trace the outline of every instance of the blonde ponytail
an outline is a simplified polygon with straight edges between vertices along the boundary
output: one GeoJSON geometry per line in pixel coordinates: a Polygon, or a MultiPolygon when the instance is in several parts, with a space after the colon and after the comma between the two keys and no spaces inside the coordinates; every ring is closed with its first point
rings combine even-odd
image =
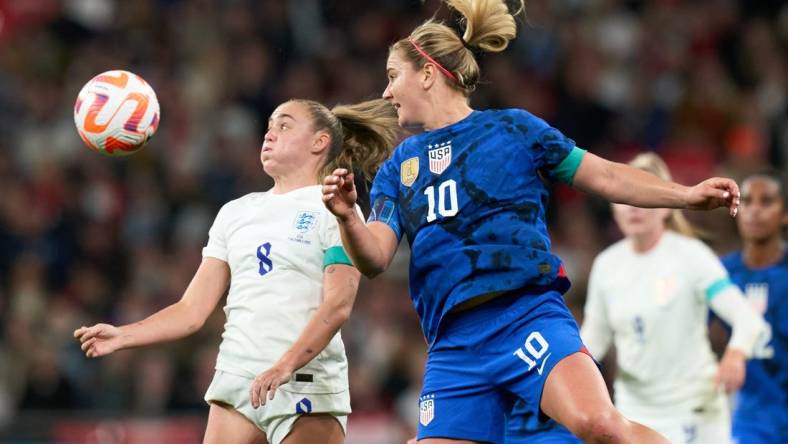
{"type": "Polygon", "coordinates": [[[366,180],[371,181],[382,162],[388,158],[400,136],[396,113],[392,105],[383,99],[378,99],[351,105],[339,105],[330,110],[318,102],[310,100],[295,99],[291,102],[303,104],[310,111],[315,131],[324,130],[330,134],[331,142],[324,166],[319,170],[317,179],[319,183],[337,167],[361,172],[366,180]]]}
{"type": "MultiPolygon", "coordinates": [[[[666,164],[661,157],[652,152],[640,153],[631,162],[630,160],[629,165],[648,172],[664,180],[672,181],[672,177],[666,164]]],[[[670,214],[666,222],[666,226],[673,231],[689,237],[698,237],[699,233],[686,218],[681,210],[673,209],[670,214]]]]}
{"type": "Polygon", "coordinates": [[[452,28],[440,22],[431,19],[414,29],[410,36],[397,42],[391,46],[390,51],[401,51],[404,57],[420,69],[428,60],[437,63],[440,70],[446,70],[451,86],[460,90],[467,96],[475,90],[480,78],[480,70],[474,55],[474,50],[489,52],[500,52],[505,50],[511,40],[515,38],[517,31],[515,17],[525,11],[524,0],[519,0],[520,7],[514,12],[510,12],[505,0],[442,0],[450,7],[462,15],[461,23],[465,28],[462,36],[458,35],[452,28]]]}
{"type": "Polygon", "coordinates": [[[400,129],[395,109],[387,100],[377,99],[353,105],[338,105],[331,110],[340,122],[343,129],[343,135],[342,148],[337,156],[328,162],[324,170],[329,173],[338,167],[349,167],[361,172],[368,182],[372,180],[380,165],[390,156],[395,145],[400,137],[400,129]]]}

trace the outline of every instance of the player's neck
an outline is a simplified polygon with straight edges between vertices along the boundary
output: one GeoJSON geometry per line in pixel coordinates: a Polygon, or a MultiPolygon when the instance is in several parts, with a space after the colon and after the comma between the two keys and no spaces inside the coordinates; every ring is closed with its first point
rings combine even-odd
{"type": "Polygon", "coordinates": [[[634,251],[639,254],[643,254],[649,252],[658,244],[666,229],[662,228],[662,229],[640,235],[634,235],[630,237],[634,251]]]}
{"type": "Polygon", "coordinates": [[[274,181],[274,185],[270,190],[272,194],[285,194],[298,189],[311,186],[317,185],[314,174],[308,175],[301,174],[297,175],[290,175],[275,177],[273,177],[274,181]]]}
{"type": "Polygon", "coordinates": [[[425,121],[423,127],[423,131],[431,131],[446,127],[458,122],[469,116],[473,111],[464,97],[462,98],[455,98],[450,100],[434,101],[430,109],[429,115],[425,121]]]}
{"type": "Polygon", "coordinates": [[[745,264],[751,268],[762,268],[767,267],[776,263],[782,258],[786,251],[786,242],[778,233],[777,235],[762,242],[747,242],[743,250],[743,259],[745,264]]]}

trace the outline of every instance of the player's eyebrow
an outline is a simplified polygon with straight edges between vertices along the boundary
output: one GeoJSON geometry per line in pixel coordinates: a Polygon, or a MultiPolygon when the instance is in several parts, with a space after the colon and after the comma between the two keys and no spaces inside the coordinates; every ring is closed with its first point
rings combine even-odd
{"type": "MultiPolygon", "coordinates": [[[[276,118],[290,118],[290,119],[295,121],[296,119],[291,115],[284,113],[277,115],[276,118]]],[[[274,120],[274,118],[276,117],[272,116],[268,119],[269,124],[270,123],[274,120]]]]}
{"type": "Polygon", "coordinates": [[[267,128],[270,129],[273,123],[274,119],[279,119],[288,118],[294,121],[296,121],[296,119],[291,115],[286,113],[282,113],[275,116],[273,116],[269,117],[268,121],[267,128]]]}

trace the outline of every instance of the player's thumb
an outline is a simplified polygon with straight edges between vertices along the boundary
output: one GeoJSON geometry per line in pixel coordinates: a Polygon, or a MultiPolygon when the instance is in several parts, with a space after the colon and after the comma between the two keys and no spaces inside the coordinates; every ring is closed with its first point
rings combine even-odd
{"type": "Polygon", "coordinates": [[[346,177],[345,175],[344,181],[342,185],[343,189],[348,192],[352,191],[354,188],[354,175],[353,173],[349,173],[346,177]]]}

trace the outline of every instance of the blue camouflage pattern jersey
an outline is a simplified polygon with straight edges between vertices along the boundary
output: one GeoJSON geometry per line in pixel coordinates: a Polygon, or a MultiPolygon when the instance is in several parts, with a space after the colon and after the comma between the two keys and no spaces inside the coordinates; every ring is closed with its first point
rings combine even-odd
{"type": "Polygon", "coordinates": [[[380,221],[390,226],[399,239],[405,234],[411,247],[410,270],[410,294],[428,342],[433,343],[442,317],[458,304],[480,295],[529,287],[566,291],[568,284],[559,258],[552,254],[545,219],[545,206],[549,194],[541,176],[571,183],[584,152],[571,140],[539,118],[521,109],[474,111],[464,119],[449,126],[410,137],[402,142],[380,169],[373,183],[370,198],[373,207],[368,221],[380,221]]]}
{"type": "Polygon", "coordinates": [[[788,253],[785,253],[780,261],[768,267],[757,269],[751,269],[743,262],[742,252],[737,252],[723,258],[722,262],[729,273],[732,281],[739,286],[748,300],[764,318],[771,327],[772,335],[768,343],[761,344],[746,365],[746,379],[738,395],[736,407],[733,417],[734,432],[742,443],[761,442],[749,436],[761,430],[767,438],[762,442],[788,442],[788,253]]]}

